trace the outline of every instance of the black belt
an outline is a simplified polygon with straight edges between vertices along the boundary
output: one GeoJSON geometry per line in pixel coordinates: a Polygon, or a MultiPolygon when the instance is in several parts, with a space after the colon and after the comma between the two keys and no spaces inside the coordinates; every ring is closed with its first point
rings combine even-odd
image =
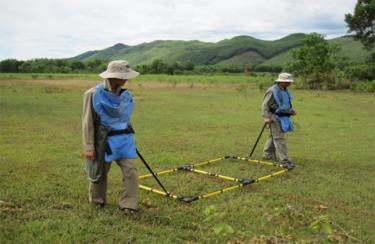
{"type": "Polygon", "coordinates": [[[277,112],[275,111],[270,111],[277,115],[281,117],[289,117],[293,115],[294,110],[291,108],[289,109],[281,109],[281,110],[277,112]]]}
{"type": "Polygon", "coordinates": [[[278,115],[280,117],[289,117],[292,115],[290,113],[280,112],[276,113],[276,115],[278,115]]]}
{"type": "Polygon", "coordinates": [[[108,136],[113,136],[125,134],[133,134],[135,133],[134,130],[130,124],[126,129],[118,130],[112,130],[108,132],[108,136]]]}

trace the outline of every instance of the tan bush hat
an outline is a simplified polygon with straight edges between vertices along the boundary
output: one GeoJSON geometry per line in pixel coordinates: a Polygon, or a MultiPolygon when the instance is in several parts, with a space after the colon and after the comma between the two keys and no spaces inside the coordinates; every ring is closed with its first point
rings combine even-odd
{"type": "Polygon", "coordinates": [[[277,80],[274,81],[277,82],[290,82],[290,83],[294,82],[293,77],[291,74],[287,73],[280,73],[277,80]]]}
{"type": "Polygon", "coordinates": [[[130,68],[128,61],[124,60],[114,60],[116,61],[111,61],[108,65],[107,70],[98,75],[103,78],[108,78],[127,79],[131,79],[137,77],[140,73],[135,71],[130,68]]]}

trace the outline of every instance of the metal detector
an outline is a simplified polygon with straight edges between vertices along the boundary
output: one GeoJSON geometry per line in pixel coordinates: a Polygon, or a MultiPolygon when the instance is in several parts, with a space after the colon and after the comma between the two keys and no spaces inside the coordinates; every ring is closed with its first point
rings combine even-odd
{"type": "MultiPolygon", "coordinates": [[[[182,201],[188,203],[201,199],[207,198],[213,196],[245,186],[260,182],[282,174],[288,172],[294,168],[292,167],[274,162],[270,162],[257,160],[251,158],[267,124],[264,124],[259,135],[258,136],[254,145],[251,152],[248,157],[241,157],[234,155],[228,155],[218,158],[199,163],[184,165],[183,166],[158,172],[153,172],[149,165],[146,162],[137,149],[137,153],[140,158],[149,170],[151,174],[139,176],[140,180],[150,177],[154,177],[163,191],[140,184],[139,186],[141,189],[149,191],[173,199],[182,201]],[[178,171],[191,172],[230,181],[235,182],[235,185],[204,194],[190,196],[173,194],[167,191],[160,181],[157,176],[176,172],[178,171]],[[217,163],[226,160],[239,160],[254,164],[270,166],[280,169],[273,173],[253,179],[239,178],[218,174],[213,172],[209,172],[198,169],[200,166],[212,164],[217,163]]],[[[272,139],[273,140],[272,130],[270,127],[270,131],[272,139]]],[[[276,161],[276,156],[274,152],[274,157],[276,161]]]]}

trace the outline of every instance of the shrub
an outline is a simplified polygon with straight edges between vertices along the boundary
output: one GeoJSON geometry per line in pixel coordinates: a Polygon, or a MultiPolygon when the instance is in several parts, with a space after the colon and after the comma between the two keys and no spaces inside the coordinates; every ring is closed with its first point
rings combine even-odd
{"type": "Polygon", "coordinates": [[[258,80],[256,80],[256,84],[257,84],[259,90],[264,91],[274,84],[274,79],[270,79],[269,77],[264,77],[260,78],[260,76],[258,80]]]}
{"type": "Polygon", "coordinates": [[[375,78],[375,69],[372,65],[368,64],[360,64],[356,65],[350,66],[345,69],[345,73],[348,77],[349,78],[353,80],[371,80],[375,78]]]}
{"type": "Polygon", "coordinates": [[[373,81],[367,81],[361,82],[357,84],[355,84],[351,86],[351,90],[359,92],[375,92],[375,80],[371,80],[373,81]]]}

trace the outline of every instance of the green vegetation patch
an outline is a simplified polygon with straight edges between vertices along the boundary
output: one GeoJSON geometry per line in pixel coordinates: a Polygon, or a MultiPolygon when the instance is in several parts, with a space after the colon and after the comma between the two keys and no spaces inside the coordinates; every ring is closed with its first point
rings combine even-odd
{"type": "MultiPolygon", "coordinates": [[[[375,151],[375,101],[372,94],[341,92],[330,92],[294,90],[294,106],[299,114],[295,117],[296,131],[287,135],[290,156],[297,167],[292,171],[266,181],[189,204],[185,204],[145,191],[140,191],[140,214],[136,216],[123,215],[116,206],[121,187],[121,171],[113,164],[109,177],[108,205],[100,210],[91,207],[88,202],[88,181],[83,172],[83,162],[81,140],[81,114],[84,86],[73,86],[45,85],[35,82],[22,83],[16,80],[0,80],[0,241],[7,243],[44,242],[117,243],[132,242],[165,243],[196,242],[200,243],[225,242],[308,242],[325,243],[329,241],[350,243],[359,240],[365,243],[375,243],[374,229],[375,225],[374,165],[375,151]]],[[[135,108],[133,120],[138,148],[156,172],[189,163],[200,162],[227,154],[248,155],[262,126],[261,109],[263,94],[256,87],[246,86],[246,93],[237,86],[198,86],[182,88],[170,86],[155,89],[146,83],[143,87],[132,86],[132,91],[135,96],[135,108]]],[[[221,180],[181,173],[184,181],[180,181],[179,176],[166,176],[166,186],[177,191],[184,190],[195,192],[226,183],[221,180]]],[[[217,171],[230,176],[251,176],[259,171],[244,162],[227,161],[203,168],[208,171],[217,171]]],[[[261,140],[253,158],[260,158],[265,136],[261,140]]],[[[140,175],[149,173],[139,160],[137,166],[140,175]]]]}

